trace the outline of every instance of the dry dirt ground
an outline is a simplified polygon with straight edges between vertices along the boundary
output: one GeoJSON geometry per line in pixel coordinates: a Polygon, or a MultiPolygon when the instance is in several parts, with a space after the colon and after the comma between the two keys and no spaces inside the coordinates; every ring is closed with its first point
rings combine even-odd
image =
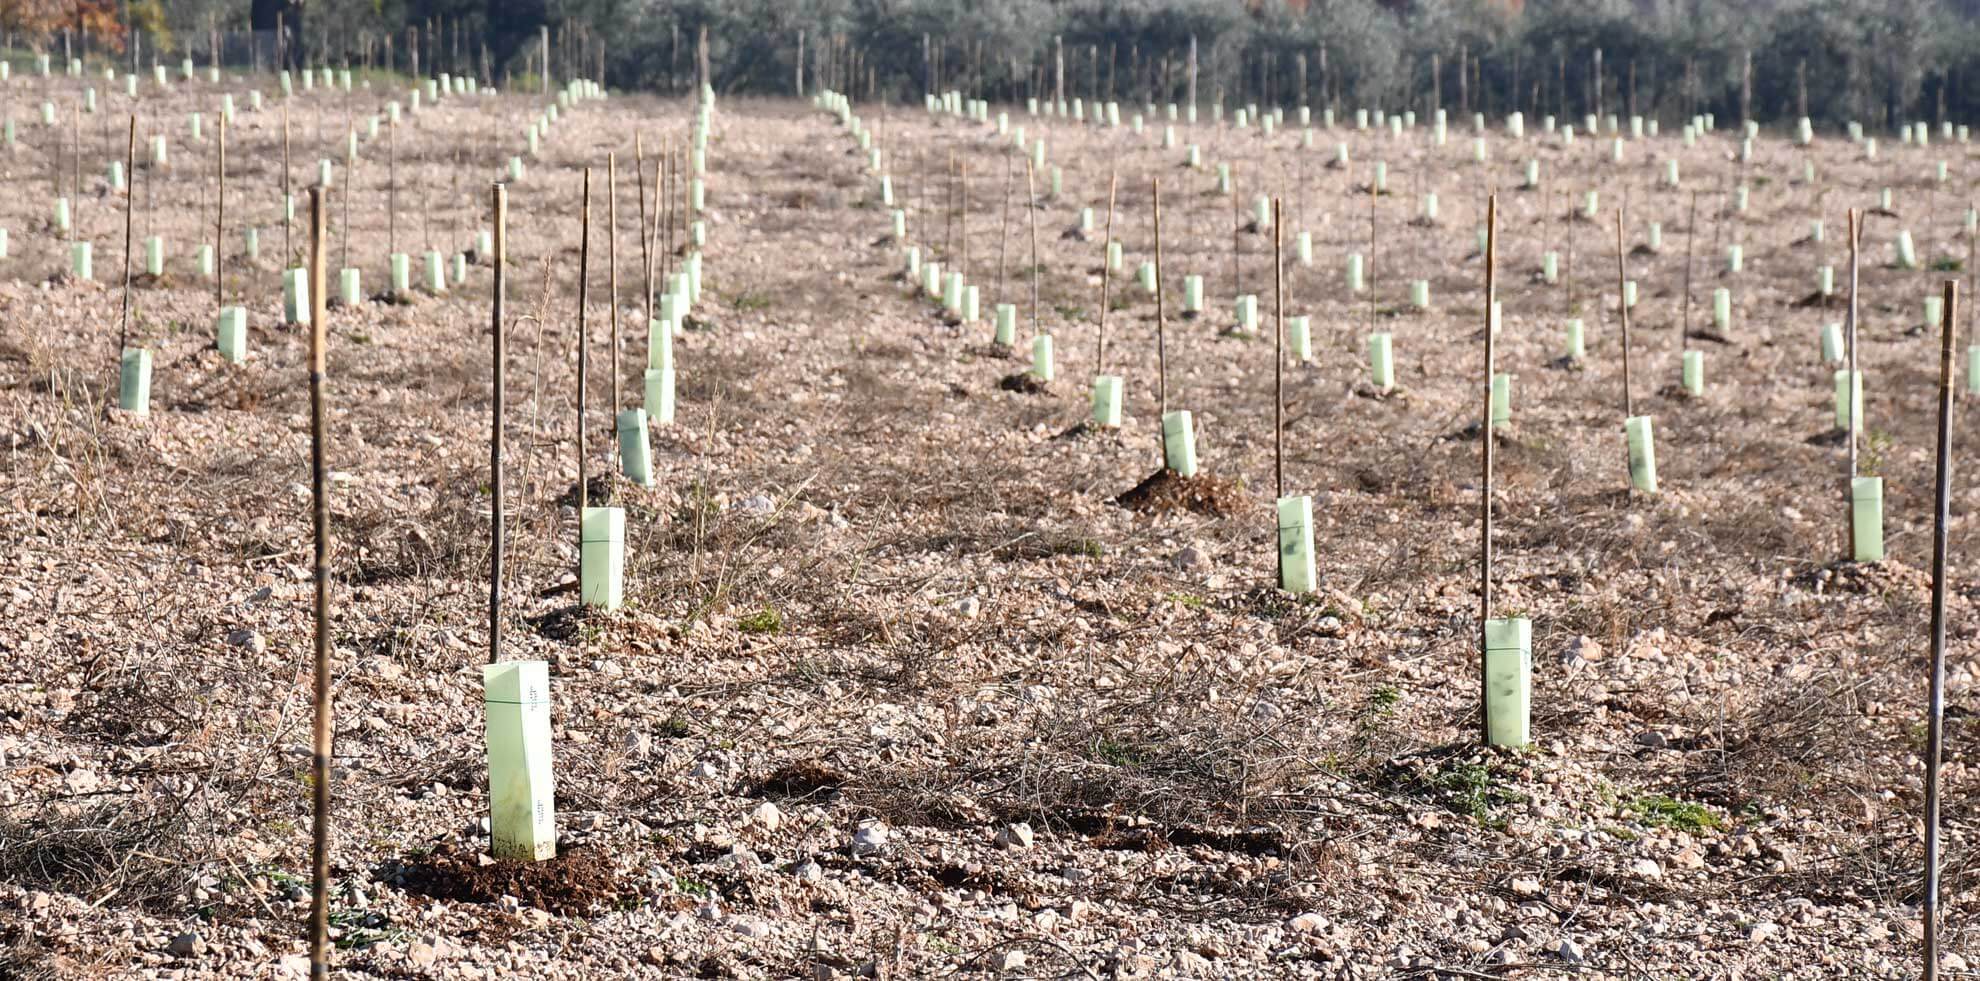
{"type": "MultiPolygon", "coordinates": [[[[342,977],[948,977],[1859,978],[1916,976],[1936,334],[1913,331],[1944,273],[1890,269],[1890,242],[1909,227],[1924,261],[1960,268],[1973,153],[1951,140],[1865,152],[1833,133],[1808,152],[1770,131],[1743,168],[1731,134],[1629,142],[1617,166],[1605,141],[1491,132],[1483,165],[1461,123],[1446,144],[1360,132],[1178,127],[1205,169],[1145,133],[1017,117],[1063,170],[1061,194],[1026,211],[1022,173],[991,126],[864,106],[924,253],[963,258],[946,218],[950,155],[968,166],[967,269],[985,301],[1025,302],[1035,213],[1044,327],[1057,337],[1059,378],[1040,392],[1001,387],[1026,362],[991,345],[988,323],[953,325],[909,283],[863,154],[830,115],[794,102],[722,101],[708,154],[706,293],[677,349],[680,421],[655,433],[656,488],[610,487],[628,510],[627,606],[609,615],[573,607],[576,349],[579,168],[619,154],[620,400],[635,405],[645,355],[632,142],[679,148],[691,117],[687,102],[622,96],[567,116],[512,193],[508,657],[552,662],[561,858],[533,868],[488,865],[478,666],[487,658],[489,268],[445,296],[332,311],[330,359],[337,739],[333,914],[342,977]],[[1128,377],[1126,425],[1086,430],[1103,245],[1068,233],[1084,205],[1103,223],[1112,172],[1128,271],[1153,252],[1148,182],[1162,180],[1167,276],[1205,275],[1210,315],[1167,320],[1169,402],[1195,411],[1212,510],[1129,511],[1113,502],[1157,469],[1155,303],[1126,277],[1112,281],[1108,368],[1128,377]],[[1534,747],[1475,748],[1483,264],[1475,237],[1491,187],[1500,192],[1500,365],[1517,376],[1497,469],[1498,606],[1534,621],[1534,747]],[[1264,293],[1265,335],[1232,334],[1231,198],[1216,193],[1215,163],[1235,161],[1241,205],[1270,192],[1314,239],[1314,264],[1286,263],[1286,309],[1314,318],[1314,361],[1285,366],[1284,484],[1314,496],[1320,591],[1300,598],[1274,590],[1270,239],[1240,229],[1242,289],[1264,293]],[[1846,284],[1843,212],[1891,187],[1895,214],[1870,217],[1863,276],[1868,468],[1887,477],[1888,561],[1842,564],[1843,456],[1816,334],[1840,311],[1802,305],[1823,262],[1846,284]],[[1628,197],[1636,410],[1655,416],[1662,492],[1626,498],[1612,208],[1628,197]],[[1693,324],[1710,334],[1710,289],[1733,291],[1732,330],[1708,340],[1704,397],[1675,393],[1686,249],[1695,232],[1693,324]],[[1346,253],[1368,250],[1368,163],[1386,161],[1371,292],[1344,289],[1346,253]],[[1399,392],[1375,398],[1361,350],[1371,316],[1396,336],[1399,392]],[[1539,280],[1540,255],[1573,239],[1574,293],[1539,280]],[[1589,326],[1585,362],[1560,361],[1569,307],[1589,326]],[[1587,189],[1600,189],[1600,221],[1566,220],[1587,189]],[[1685,191],[1657,187],[1667,155],[1681,160],[1685,191]],[[1431,309],[1409,307],[1407,280],[1430,280],[1431,309]],[[1543,191],[1518,189],[1527,158],[1540,160],[1543,191]],[[1728,242],[1745,246],[1745,271],[1723,273],[1728,242]],[[1434,188],[1440,220],[1411,224],[1434,188]]],[[[131,291],[131,335],[157,353],[149,419],[114,410],[124,202],[104,180],[128,110],[120,90],[82,123],[80,228],[95,245],[97,283],[72,282],[47,203],[77,84],[16,77],[5,92],[22,137],[1,159],[0,281],[0,978],[294,976],[307,904],[310,599],[306,333],[280,324],[280,112],[242,113],[230,135],[226,290],[250,306],[252,356],[233,368],[212,350],[213,291],[192,258],[212,229],[212,144],[187,140],[183,115],[270,79],[149,90],[143,124],[172,134],[172,169],[137,174],[137,231],[171,243],[168,276],[131,291]],[[57,130],[33,122],[41,97],[65,106],[57,130]],[[239,255],[243,224],[261,228],[260,260],[239,255]]],[[[501,95],[422,109],[395,137],[398,217],[389,219],[387,141],[367,142],[330,239],[378,290],[388,248],[461,250],[486,223],[486,191],[543,100],[501,95]]],[[[1974,952],[1975,487],[1956,479],[1952,507],[1946,890],[1950,949],[1974,952]]],[[[610,340],[603,176],[599,173],[592,259],[590,473],[609,469],[610,340]]],[[[297,93],[291,137],[299,186],[386,94],[297,93]]],[[[1955,446],[1974,446],[1971,400],[1959,404],[1955,446]]]]}

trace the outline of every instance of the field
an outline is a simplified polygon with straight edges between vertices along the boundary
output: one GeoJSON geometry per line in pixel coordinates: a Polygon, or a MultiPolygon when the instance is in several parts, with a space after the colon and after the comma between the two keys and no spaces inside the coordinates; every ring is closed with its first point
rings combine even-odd
{"type": "MultiPolygon", "coordinates": [[[[506,659],[546,659],[552,667],[559,858],[526,866],[491,860],[479,666],[487,660],[491,271],[485,255],[445,294],[331,309],[328,371],[336,721],[333,923],[340,977],[747,977],[1900,978],[1917,976],[1938,337],[1923,301],[1969,271],[1973,148],[1934,133],[1930,146],[1764,131],[1744,164],[1732,122],[1686,146],[1673,119],[1643,140],[1508,132],[1452,117],[1449,141],[1315,123],[1311,150],[1293,114],[1271,136],[1224,121],[1096,128],[1000,105],[1063,173],[1057,196],[991,124],[903,105],[853,107],[881,150],[909,236],[896,242],[867,156],[834,114],[800,100],[717,102],[707,156],[703,298],[675,342],[679,418],[654,430],[655,487],[611,480],[611,402],[638,406],[647,351],[634,148],[682,150],[694,103],[633,94],[577,103],[530,157],[522,134],[550,100],[518,94],[449,97],[363,147],[346,185],[344,135],[403,91],[295,92],[291,138],[297,194],[333,159],[329,268],[362,267],[368,298],[387,283],[387,253],[470,250],[511,155],[528,169],[510,188],[506,659]],[[1533,621],[1532,747],[1479,748],[1477,587],[1486,270],[1478,233],[1497,191],[1498,367],[1515,378],[1495,457],[1495,608],[1533,621]],[[1866,380],[1861,472],[1885,477],[1884,561],[1847,562],[1846,453],[1819,331],[1842,318],[1849,279],[1845,208],[1875,208],[1863,239],[1859,356],[1866,380]],[[581,168],[592,167],[587,440],[590,494],[626,508],[625,607],[609,613],[577,604],[577,367],[581,168]],[[1276,589],[1272,230],[1250,227],[1258,194],[1284,198],[1284,312],[1312,318],[1313,359],[1284,364],[1283,487],[1313,496],[1317,590],[1276,589]],[[1150,181],[1161,181],[1168,405],[1194,412],[1203,474],[1118,500],[1160,470],[1155,301],[1133,275],[1154,253],[1150,181]],[[1624,205],[1634,411],[1655,417],[1660,491],[1628,493],[1614,213],[1624,205]],[[1125,265],[1107,280],[1107,370],[1127,380],[1122,426],[1089,426],[1110,177],[1125,265]],[[982,287],[983,320],[956,324],[903,273],[910,243],[982,287]],[[1027,386],[1035,233],[1040,325],[1056,339],[1056,380],[1027,386]],[[1678,385],[1688,250],[1693,347],[1705,353],[1703,394],[1678,385]],[[1394,336],[1396,389],[1373,387],[1363,346],[1373,323],[1394,336]],[[605,155],[617,154],[617,302],[609,281],[605,155]],[[1017,351],[991,344],[992,303],[1018,304],[1017,351]],[[1204,276],[1205,314],[1180,316],[1182,275],[1204,276]],[[1369,252],[1374,210],[1369,290],[1346,288],[1347,254],[1369,252]],[[1259,295],[1260,330],[1234,331],[1236,294],[1259,295]],[[1568,317],[1585,321],[1587,357],[1564,359],[1568,317]],[[1914,237],[1920,269],[1893,265],[1898,230],[1914,237]],[[1713,327],[1712,290],[1731,290],[1730,325],[1713,327]],[[1817,266],[1835,267],[1835,296],[1815,298],[1817,266]],[[1237,200],[1218,191],[1217,164],[1233,164],[1237,200]]],[[[130,109],[120,83],[81,124],[79,230],[93,245],[95,281],[76,281],[48,198],[70,171],[77,81],[14,75],[18,145],[1,156],[0,273],[0,977],[290,977],[308,973],[311,554],[307,329],[282,323],[280,270],[307,261],[307,196],[283,235],[281,100],[271,78],[145,86],[133,196],[109,187],[130,109]],[[225,292],[249,309],[250,356],[231,366],[213,348],[214,289],[194,261],[213,234],[213,119],[222,91],[242,106],[229,135],[225,292]],[[148,416],[115,408],[126,200],[137,234],[169,243],[166,273],[131,289],[131,339],[155,354],[148,416]],[[150,132],[171,135],[170,169],[144,165],[150,132]],[[46,97],[62,107],[51,129],[29,111],[46,97]]],[[[1975,950],[1974,779],[1975,489],[1954,472],[1945,817],[1948,967],[1975,950]]],[[[1954,451],[1971,446],[1971,398],[1961,394],[1954,451]]]]}

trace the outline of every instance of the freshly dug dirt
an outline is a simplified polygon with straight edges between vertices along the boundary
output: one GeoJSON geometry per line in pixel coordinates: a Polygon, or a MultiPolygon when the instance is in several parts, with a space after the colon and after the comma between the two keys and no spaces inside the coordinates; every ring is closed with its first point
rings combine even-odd
{"type": "Polygon", "coordinates": [[[443,844],[432,851],[407,861],[391,878],[408,892],[442,900],[477,903],[495,903],[505,896],[513,897],[524,905],[562,916],[581,916],[610,907],[627,893],[608,856],[598,849],[580,846],[563,849],[553,858],[538,862],[491,860],[481,854],[443,844]]]}
{"type": "Polygon", "coordinates": [[[1151,474],[1134,487],[1114,499],[1115,504],[1134,511],[1162,514],[1184,511],[1208,516],[1227,516],[1241,513],[1251,502],[1240,480],[1204,473],[1186,478],[1166,467],[1151,474]]]}

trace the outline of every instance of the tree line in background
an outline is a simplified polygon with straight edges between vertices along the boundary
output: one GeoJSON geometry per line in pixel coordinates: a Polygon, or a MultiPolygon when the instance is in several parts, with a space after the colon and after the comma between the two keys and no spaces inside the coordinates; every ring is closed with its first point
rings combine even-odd
{"type": "Polygon", "coordinates": [[[207,51],[222,31],[283,29],[289,57],[386,67],[407,70],[418,50],[423,70],[469,72],[495,80],[540,70],[543,30],[549,29],[552,75],[602,75],[610,87],[680,91],[698,80],[697,45],[705,31],[709,80],[722,93],[786,94],[826,84],[864,100],[912,101],[933,87],[1010,101],[1032,96],[1166,103],[1195,101],[1400,110],[1578,115],[1594,111],[1678,117],[1700,112],[1773,121],[1808,114],[1820,123],[1971,119],[1980,114],[1980,78],[1980,0],[1423,0],[307,0],[0,0],[0,28],[15,45],[48,46],[76,31],[97,35],[97,50],[123,51],[126,30],[156,57],[207,51]]]}

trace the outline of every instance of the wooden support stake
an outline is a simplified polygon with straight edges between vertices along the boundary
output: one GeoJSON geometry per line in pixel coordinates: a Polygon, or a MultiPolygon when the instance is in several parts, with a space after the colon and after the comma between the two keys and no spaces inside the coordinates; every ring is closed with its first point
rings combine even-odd
{"type": "Polygon", "coordinates": [[[1849,517],[1843,554],[1850,559],[1854,557],[1855,517],[1853,503],[1853,481],[1858,472],[1860,401],[1856,394],[1858,363],[1857,335],[1860,277],[1860,241],[1865,215],[1855,209],[1848,209],[1846,231],[1849,240],[1850,278],[1844,333],[1846,368],[1844,396],[1847,402],[1847,427],[1846,473],[1843,488],[1845,514],[1849,517]]]}
{"type": "MultiPolygon", "coordinates": [[[[80,236],[80,215],[81,193],[80,189],[81,153],[80,145],[81,115],[81,105],[79,101],[74,107],[73,115],[72,172],[71,219],[72,236],[80,236]]],[[[135,174],[127,176],[127,184],[135,181],[135,174]]]]}
{"type": "Polygon", "coordinates": [[[1573,259],[1574,255],[1575,223],[1573,219],[1573,201],[1571,191],[1565,191],[1564,202],[1566,209],[1563,214],[1563,220],[1567,227],[1566,242],[1566,252],[1563,275],[1565,280],[1564,314],[1571,318],[1575,310],[1574,299],[1573,259]]]}
{"type": "Polygon", "coordinates": [[[1950,279],[1943,282],[1941,317],[1941,360],[1939,376],[1939,416],[1937,432],[1932,596],[1925,799],[1925,856],[1923,914],[1924,980],[1935,981],[1939,977],[1940,945],[1940,830],[1941,762],[1943,747],[1946,631],[1945,603],[1951,470],[1952,380],[1958,282],[1950,279]]]}
{"type": "Polygon", "coordinates": [[[488,663],[497,663],[501,658],[502,638],[503,572],[505,540],[503,457],[505,394],[505,313],[507,195],[505,186],[498,182],[491,186],[493,238],[492,314],[491,318],[492,412],[490,436],[491,510],[491,554],[489,608],[489,640],[488,663]]]}
{"type": "Polygon", "coordinates": [[[133,216],[136,200],[134,190],[129,183],[135,174],[135,144],[137,128],[137,116],[131,115],[129,122],[129,132],[127,148],[127,168],[126,181],[127,187],[124,237],[123,276],[123,294],[121,303],[118,354],[119,359],[128,344],[131,305],[133,216]]]}
{"type": "MultiPolygon", "coordinates": [[[[652,319],[653,289],[653,270],[652,245],[648,220],[645,168],[643,148],[643,135],[635,133],[635,172],[638,189],[638,209],[642,267],[643,311],[645,324],[650,325],[652,319]]],[[[802,70],[800,65],[799,76],[801,80],[802,70]]]]}
{"type": "MultiPolygon", "coordinates": [[[[585,454],[588,351],[587,315],[588,295],[589,230],[591,211],[591,168],[587,167],[583,171],[581,223],[580,265],[578,287],[577,429],[578,518],[581,529],[584,513],[588,507],[588,492],[585,454]]],[[[579,574],[582,578],[582,562],[580,558],[579,574]]]]}
{"type": "Polygon", "coordinates": [[[1623,403],[1626,419],[1634,416],[1631,377],[1629,322],[1629,306],[1627,302],[1625,264],[1623,246],[1623,211],[1619,208],[1615,214],[1618,299],[1621,326],[1623,403]]]}
{"type": "MultiPolygon", "coordinates": [[[[350,211],[354,178],[354,172],[358,165],[358,158],[355,152],[348,152],[343,171],[345,192],[340,203],[342,214],[340,225],[340,269],[352,268],[349,261],[350,224],[350,211]]],[[[347,126],[347,146],[354,146],[356,133],[354,123],[347,126]]]]}
{"type": "Polygon", "coordinates": [[[1377,307],[1376,292],[1376,252],[1378,239],[1377,210],[1379,188],[1375,170],[1371,166],[1369,190],[1369,249],[1365,272],[1368,295],[1368,309],[1369,313],[1368,330],[1373,334],[1376,324],[1377,307]]]}
{"type": "Polygon", "coordinates": [[[608,152],[607,159],[608,168],[607,195],[608,229],[609,302],[611,311],[609,336],[610,344],[611,401],[608,416],[615,430],[615,437],[610,442],[610,473],[608,477],[609,499],[615,502],[619,472],[619,445],[616,435],[617,417],[620,407],[620,381],[621,371],[619,362],[620,324],[618,269],[616,258],[616,248],[618,238],[616,212],[616,154],[608,152]]]}
{"type": "Polygon", "coordinates": [[[1231,210],[1233,289],[1232,296],[1234,300],[1238,296],[1242,295],[1240,248],[1240,228],[1241,208],[1238,203],[1240,199],[1237,168],[1234,163],[1230,168],[1231,178],[1230,182],[1231,210]]]}
{"type": "Polygon", "coordinates": [[[1692,296],[1693,250],[1698,192],[1694,189],[1691,193],[1691,198],[1686,235],[1686,258],[1684,274],[1684,294],[1682,319],[1680,323],[1680,352],[1687,351],[1690,332],[1690,319],[1692,296]]]}
{"type": "Polygon", "coordinates": [[[388,122],[388,254],[397,255],[396,241],[397,193],[396,168],[396,136],[397,122],[388,122]]]}
{"type": "Polygon", "coordinates": [[[329,915],[330,790],[333,723],[332,717],[329,604],[330,572],[330,544],[327,453],[326,330],[327,311],[324,298],[328,188],[311,189],[311,254],[309,271],[310,333],[311,450],[313,521],[315,539],[312,766],[313,815],[312,826],[312,895],[310,921],[310,958],[312,979],[328,979],[330,962],[329,915]]]}
{"type": "MultiPolygon", "coordinates": [[[[1275,503],[1284,497],[1284,418],[1284,374],[1283,370],[1284,304],[1282,242],[1279,199],[1274,198],[1271,204],[1273,224],[1274,340],[1274,449],[1275,503]]],[[[1282,584],[1284,549],[1275,547],[1278,552],[1282,584]]]]}
{"type": "Polygon", "coordinates": [[[220,114],[217,120],[216,172],[217,192],[216,199],[217,203],[215,224],[214,267],[216,313],[225,306],[224,270],[225,236],[226,132],[226,119],[224,114],[220,114]]]}
{"type": "Polygon", "coordinates": [[[1006,260],[1008,239],[1009,211],[1012,185],[1014,178],[1013,153],[1007,150],[1005,155],[1006,163],[1006,180],[1003,193],[998,260],[997,288],[995,296],[997,302],[1002,302],[1006,281],[1006,260]]]}
{"type": "Polygon", "coordinates": [[[1030,251],[1031,315],[1032,334],[1035,339],[1039,334],[1040,316],[1040,270],[1038,252],[1037,207],[1033,167],[1027,155],[1026,162],[1027,194],[1031,247],[1030,251]]]}
{"type": "Polygon", "coordinates": [[[1491,308],[1496,296],[1496,194],[1488,196],[1485,271],[1484,413],[1481,417],[1481,489],[1480,514],[1481,526],[1479,649],[1479,703],[1481,744],[1489,745],[1488,680],[1485,658],[1488,643],[1485,630],[1493,615],[1492,599],[1493,457],[1494,442],[1492,393],[1495,353],[1495,337],[1492,328],[1491,308]]]}
{"type": "Polygon", "coordinates": [[[1108,255],[1114,216],[1117,186],[1117,173],[1110,172],[1108,208],[1103,245],[1100,302],[1095,373],[1096,377],[1105,373],[1106,339],[1106,323],[1110,296],[1111,266],[1108,255]]]}
{"type": "Polygon", "coordinates": [[[1152,178],[1151,183],[1153,222],[1154,279],[1157,309],[1158,400],[1157,433],[1158,447],[1166,464],[1166,442],[1161,430],[1160,421],[1167,413],[1166,366],[1166,314],[1162,266],[1163,262],[1161,224],[1161,204],[1159,178],[1152,178]]]}

